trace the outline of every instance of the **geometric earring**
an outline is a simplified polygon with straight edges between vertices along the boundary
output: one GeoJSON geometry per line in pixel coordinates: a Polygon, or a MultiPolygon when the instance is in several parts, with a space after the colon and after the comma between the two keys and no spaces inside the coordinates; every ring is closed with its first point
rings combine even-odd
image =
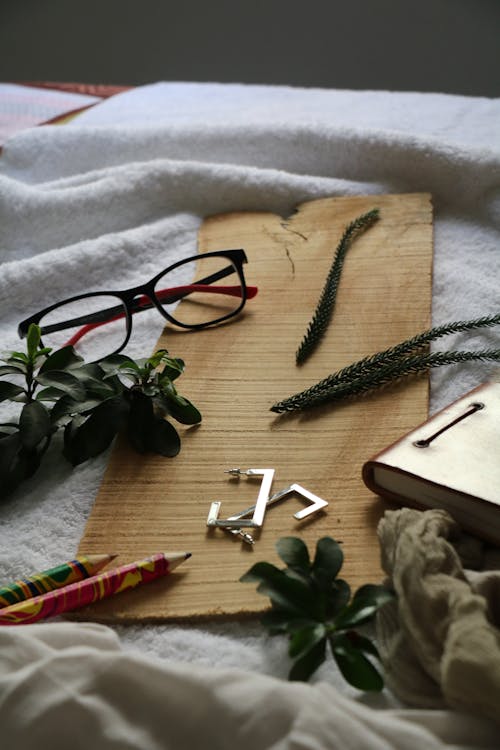
{"type": "Polygon", "coordinates": [[[212,502],[207,519],[207,526],[223,528],[234,535],[240,536],[242,540],[249,544],[253,544],[254,540],[251,535],[243,531],[243,527],[248,528],[257,528],[262,526],[266,510],[271,505],[281,500],[288,494],[298,493],[312,503],[306,508],[293,514],[295,519],[301,520],[326,507],[329,503],[295,482],[271,496],[269,494],[274,474],[274,469],[250,469],[243,471],[239,469],[231,469],[226,472],[234,476],[244,475],[249,476],[261,475],[263,477],[257,501],[255,504],[244,510],[225,519],[219,519],[221,502],[212,502]],[[245,518],[251,514],[253,514],[251,519],[245,518]]]}
{"type": "Polygon", "coordinates": [[[249,469],[245,471],[238,469],[231,469],[225,472],[235,476],[245,475],[248,476],[263,476],[256,504],[253,507],[253,514],[251,519],[243,519],[240,515],[240,519],[237,524],[233,518],[225,519],[218,519],[218,515],[221,503],[217,502],[212,503],[207,522],[207,526],[216,526],[225,528],[248,527],[257,528],[262,526],[271,487],[275,471],[274,469],[249,469]]]}

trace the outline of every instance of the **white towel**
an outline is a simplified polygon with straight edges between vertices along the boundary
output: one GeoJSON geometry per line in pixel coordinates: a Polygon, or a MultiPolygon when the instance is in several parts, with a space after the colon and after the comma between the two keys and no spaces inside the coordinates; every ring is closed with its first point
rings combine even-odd
{"type": "MultiPolygon", "coordinates": [[[[432,94],[311,90],[276,87],[206,84],[162,83],[121,94],[87,111],[71,124],[32,129],[7,140],[0,163],[0,293],[0,350],[19,349],[16,328],[20,320],[51,302],[84,291],[131,286],[144,281],[176,259],[196,252],[196,233],[203,216],[235,210],[265,210],[288,215],[299,202],[326,196],[424,191],[432,193],[435,212],[435,249],[433,299],[434,324],[499,312],[500,138],[500,100],[432,94]]],[[[0,509],[0,578],[7,581],[73,557],[108,458],[104,455],[73,470],[53,450],[34,479],[25,483],[0,509]]],[[[117,628],[124,646],[182,661],[248,669],[276,676],[287,675],[286,646],[280,641],[264,638],[256,626],[214,624],[206,627],[140,626],[117,628]]],[[[431,407],[434,411],[492,375],[492,365],[471,364],[437,369],[432,375],[431,407]]],[[[163,320],[154,314],[137,326],[127,351],[134,356],[143,356],[157,340],[163,320]]],[[[491,329],[475,334],[457,334],[442,345],[449,348],[498,347],[498,330],[491,329]]],[[[322,678],[343,686],[332,666],[319,672],[322,678]]]]}

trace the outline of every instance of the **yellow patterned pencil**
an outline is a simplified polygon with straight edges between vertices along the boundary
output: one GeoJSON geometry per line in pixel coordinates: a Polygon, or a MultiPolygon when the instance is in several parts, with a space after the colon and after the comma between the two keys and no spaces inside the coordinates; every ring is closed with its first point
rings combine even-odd
{"type": "Polygon", "coordinates": [[[34,574],[26,578],[19,580],[0,588],[0,608],[14,604],[48,592],[94,575],[117,556],[116,555],[106,554],[95,554],[84,556],[80,556],[71,561],[65,562],[52,568],[34,574]]]}

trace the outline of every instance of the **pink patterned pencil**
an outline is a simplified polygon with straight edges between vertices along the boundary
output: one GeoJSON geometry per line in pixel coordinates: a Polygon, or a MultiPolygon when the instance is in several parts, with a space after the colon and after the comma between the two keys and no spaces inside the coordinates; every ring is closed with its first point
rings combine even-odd
{"type": "Polygon", "coordinates": [[[158,553],[140,561],[124,565],[71,584],[0,609],[0,625],[8,625],[29,624],[85,606],[169,574],[177,566],[192,555],[187,552],[170,554],[158,553]]]}

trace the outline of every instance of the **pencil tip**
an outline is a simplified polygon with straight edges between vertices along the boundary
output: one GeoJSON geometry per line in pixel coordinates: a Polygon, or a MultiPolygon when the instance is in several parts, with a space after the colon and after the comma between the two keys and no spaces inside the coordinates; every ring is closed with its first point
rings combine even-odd
{"type": "Polygon", "coordinates": [[[185,559],[191,558],[192,554],[191,552],[186,552],[185,555],[185,559]]]}

